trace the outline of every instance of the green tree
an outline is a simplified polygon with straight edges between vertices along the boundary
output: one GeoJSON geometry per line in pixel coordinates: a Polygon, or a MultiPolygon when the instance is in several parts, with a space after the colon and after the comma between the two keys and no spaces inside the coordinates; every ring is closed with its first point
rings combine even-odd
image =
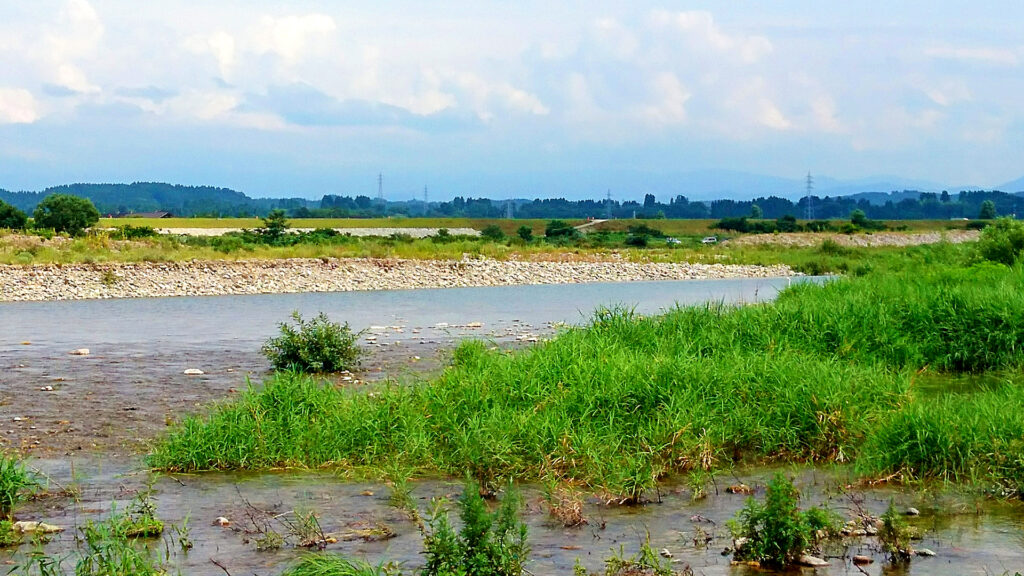
{"type": "Polygon", "coordinates": [[[278,243],[285,233],[289,226],[286,216],[285,210],[279,209],[274,209],[269,213],[267,217],[262,218],[263,226],[258,229],[259,234],[264,238],[267,243],[274,244],[278,243]]]}
{"type": "Polygon", "coordinates": [[[57,232],[65,232],[73,236],[81,235],[85,229],[96,224],[100,216],[98,211],[89,199],[63,194],[51,194],[42,200],[36,208],[33,215],[35,227],[39,229],[51,228],[57,232]]]}
{"type": "Polygon", "coordinates": [[[529,242],[533,240],[533,235],[532,228],[526,225],[521,225],[517,230],[517,234],[523,241],[529,242]]]}
{"type": "Polygon", "coordinates": [[[984,200],[981,205],[978,218],[982,220],[990,220],[995,219],[997,215],[996,210],[995,203],[991,200],[984,200]]]}
{"type": "Polygon", "coordinates": [[[869,221],[864,211],[860,209],[856,209],[851,212],[850,217],[851,224],[855,226],[863,228],[868,227],[869,221]]]}
{"type": "Polygon", "coordinates": [[[751,207],[751,212],[750,219],[763,219],[763,212],[760,206],[754,203],[751,207]]]}
{"type": "Polygon", "coordinates": [[[545,236],[548,238],[560,238],[564,237],[569,238],[574,238],[578,235],[578,231],[572,226],[566,222],[561,220],[550,220],[545,227],[545,236]]]}
{"type": "Polygon", "coordinates": [[[25,228],[27,220],[26,214],[14,206],[6,203],[0,200],[0,229],[20,230],[25,228]]]}

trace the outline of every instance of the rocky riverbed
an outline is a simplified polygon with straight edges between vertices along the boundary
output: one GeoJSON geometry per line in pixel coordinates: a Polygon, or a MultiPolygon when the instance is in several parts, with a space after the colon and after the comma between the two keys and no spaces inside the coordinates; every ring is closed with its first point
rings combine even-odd
{"type": "Polygon", "coordinates": [[[860,234],[794,233],[759,234],[745,235],[725,242],[735,245],[749,245],[768,244],[786,246],[806,247],[819,245],[826,240],[831,240],[843,246],[854,247],[911,246],[942,242],[959,243],[977,241],[981,232],[974,230],[951,230],[941,232],[937,231],[912,233],[896,232],[880,232],[860,234]]]}
{"type": "Polygon", "coordinates": [[[324,259],[305,259],[232,261],[199,261],[175,263],[151,263],[0,266],[0,301],[45,301],[83,299],[351,291],[570,283],[776,277],[797,275],[787,266],[728,265],[724,264],[566,261],[501,261],[482,259],[466,259],[458,261],[383,259],[324,259]]]}

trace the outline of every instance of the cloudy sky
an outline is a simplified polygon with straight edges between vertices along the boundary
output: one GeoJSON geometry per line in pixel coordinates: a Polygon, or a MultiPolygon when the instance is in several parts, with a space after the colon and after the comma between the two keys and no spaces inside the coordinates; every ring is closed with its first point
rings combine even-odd
{"type": "MultiPolygon", "coordinates": [[[[883,174],[942,183],[994,187],[1024,175],[1024,2],[825,2],[806,0],[711,2],[498,1],[410,2],[203,0],[35,0],[0,2],[0,189],[33,190],[69,182],[163,181],[231,187],[258,196],[376,193],[376,174],[384,172],[387,196],[396,199],[420,196],[425,184],[438,200],[455,194],[492,196],[600,196],[613,183],[623,198],[685,180],[685,173],[729,170],[796,179],[808,172],[849,180],[883,174]]],[[[655,192],[701,194],[683,187],[655,192]]]]}

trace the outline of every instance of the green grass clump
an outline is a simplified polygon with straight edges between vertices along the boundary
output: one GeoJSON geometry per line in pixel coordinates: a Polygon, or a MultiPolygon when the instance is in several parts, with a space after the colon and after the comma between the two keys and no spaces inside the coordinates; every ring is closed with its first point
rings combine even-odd
{"type": "Polygon", "coordinates": [[[890,260],[868,275],[788,288],[774,303],[742,307],[711,305],[677,309],[658,317],[642,318],[626,310],[601,310],[587,326],[565,330],[549,343],[516,352],[492,350],[480,342],[465,342],[454,351],[451,366],[435,380],[407,386],[389,385],[370,394],[340,390],[294,374],[279,374],[200,418],[189,418],[152,451],[150,465],[169,470],[240,469],[334,465],[374,468],[387,461],[417,470],[470,475],[490,490],[510,479],[571,480],[625,502],[638,502],[663,476],[748,462],[856,462],[865,473],[902,472],[913,477],[994,480],[1012,489],[1024,486],[1024,418],[999,410],[1024,404],[1024,395],[1015,384],[959,394],[917,390],[913,384],[918,372],[981,373],[1019,368],[1024,360],[1024,276],[1021,269],[989,264],[967,266],[963,249],[941,245],[907,250],[902,261],[890,260]]]}
{"type": "Polygon", "coordinates": [[[37,484],[22,462],[14,457],[0,453],[0,519],[10,520],[15,506],[24,498],[26,490],[37,484]]]}
{"type": "Polygon", "coordinates": [[[382,564],[374,566],[362,561],[333,554],[308,554],[294,566],[283,572],[281,576],[390,576],[400,573],[387,565],[382,564]]]}
{"type": "Polygon", "coordinates": [[[817,542],[819,531],[835,532],[839,521],[826,510],[815,507],[802,511],[798,507],[799,493],[790,480],[778,473],[769,481],[765,500],[763,504],[750,497],[745,506],[730,524],[734,537],[744,539],[742,545],[738,544],[733,556],[738,560],[755,561],[767,567],[782,568],[790,565],[811,546],[817,542]]]}
{"type": "Polygon", "coordinates": [[[292,314],[296,326],[280,323],[280,336],[270,338],[263,347],[264,353],[276,370],[293,370],[298,372],[327,373],[339,372],[353,368],[357,365],[361,351],[356,343],[359,334],[353,333],[348,324],[341,325],[330,321],[326,314],[321,313],[312,320],[307,322],[303,320],[297,311],[292,314]]]}

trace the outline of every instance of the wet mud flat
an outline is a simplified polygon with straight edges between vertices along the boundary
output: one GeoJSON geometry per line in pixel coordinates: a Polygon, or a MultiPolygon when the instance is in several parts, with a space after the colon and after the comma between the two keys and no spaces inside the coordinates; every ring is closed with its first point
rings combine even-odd
{"type": "MultiPolygon", "coordinates": [[[[92,453],[114,458],[131,458],[146,451],[147,443],[187,415],[201,413],[213,402],[229,399],[251,383],[258,386],[271,369],[257,342],[247,340],[161,349],[142,344],[90,346],[88,355],[75,355],[65,348],[27,343],[0,352],[0,448],[15,450],[29,457],[48,458],[92,453]],[[200,375],[186,375],[187,370],[200,370],[200,375]]],[[[511,320],[485,328],[482,324],[418,326],[371,326],[362,332],[359,344],[365,353],[359,367],[351,373],[327,376],[336,386],[360,390],[383,381],[411,381],[439,373],[456,343],[465,338],[479,338],[504,347],[524,346],[551,335],[556,328],[553,324],[538,326],[511,320]]]]}

